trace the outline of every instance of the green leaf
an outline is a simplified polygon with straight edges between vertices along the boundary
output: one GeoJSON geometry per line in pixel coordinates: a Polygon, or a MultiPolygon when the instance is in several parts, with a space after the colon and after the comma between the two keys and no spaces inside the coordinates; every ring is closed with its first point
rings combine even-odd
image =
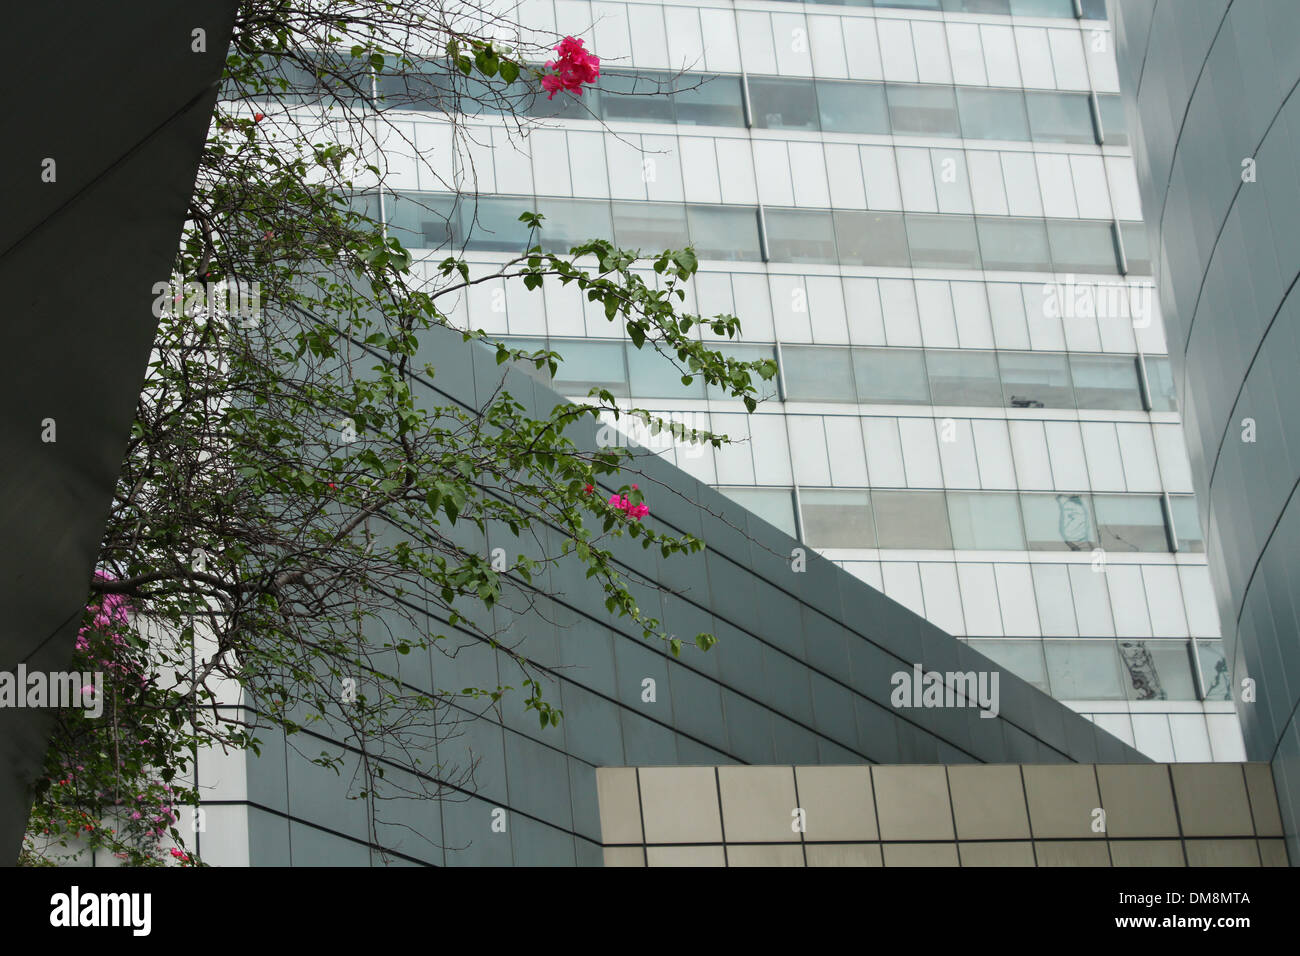
{"type": "Polygon", "coordinates": [[[507,84],[513,83],[519,76],[519,68],[517,64],[509,60],[503,60],[500,64],[500,74],[507,84]]]}

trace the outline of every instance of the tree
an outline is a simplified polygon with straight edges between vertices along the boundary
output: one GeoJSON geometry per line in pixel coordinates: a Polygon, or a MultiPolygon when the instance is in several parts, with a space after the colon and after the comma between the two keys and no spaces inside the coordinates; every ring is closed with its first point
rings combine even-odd
{"type": "MultiPolygon", "coordinates": [[[[729,358],[697,337],[698,326],[730,339],[740,328],[735,316],[702,317],[684,312],[685,286],[698,267],[693,250],[624,250],[597,236],[561,253],[545,242],[545,217],[523,209],[529,243],[488,273],[473,270],[456,248],[445,249],[428,276],[381,215],[384,151],[401,132],[386,113],[415,99],[438,102],[452,117],[489,106],[521,132],[530,124],[526,108],[545,93],[581,108],[581,89],[598,76],[598,62],[572,37],[554,47],[526,37],[517,25],[465,3],[404,5],[377,0],[243,0],[172,279],[155,287],[158,336],[104,537],[78,653],[86,666],[107,669],[105,720],[70,711],[61,715],[25,843],[24,860],[36,864],[90,844],[136,864],[194,860],[176,823],[176,807],[198,799],[182,782],[200,747],[259,749],[258,730],[277,725],[291,735],[318,721],[340,729],[363,756],[355,796],[373,801],[385,785],[379,749],[420,774],[429,795],[472,777],[472,768],[422,765],[429,738],[456,732],[450,703],[489,707],[516,691],[545,728],[561,721],[537,667],[479,613],[507,600],[527,605],[534,576],[556,560],[580,560],[608,607],[678,654],[683,643],[662,622],[643,614],[610,546],[624,537],[668,556],[700,549],[702,541],[659,531],[622,445],[582,452],[567,433],[583,419],[627,414],[680,440],[720,445],[726,437],[618,407],[607,389],[536,415],[502,387],[478,409],[428,399],[438,369],[420,343],[441,329],[496,345],[497,362],[555,374],[561,354],[514,349],[450,318],[449,298],[489,279],[503,279],[538,294],[544,283],[574,285],[640,349],[657,351],[690,384],[697,376],[756,407],[755,377],[772,378],[776,365],[729,358]],[[489,642],[509,657],[518,672],[512,684],[412,693],[400,678],[401,660],[413,650],[445,647],[453,633],[489,642]],[[482,553],[487,528],[507,528],[521,545],[513,558],[482,553]],[[253,706],[231,708],[233,687],[253,706]]],[[[470,222],[475,198],[462,192],[454,215],[470,222]]],[[[322,753],[316,762],[339,769],[339,759],[322,753]]],[[[706,651],[714,637],[700,633],[694,643],[706,651]]]]}

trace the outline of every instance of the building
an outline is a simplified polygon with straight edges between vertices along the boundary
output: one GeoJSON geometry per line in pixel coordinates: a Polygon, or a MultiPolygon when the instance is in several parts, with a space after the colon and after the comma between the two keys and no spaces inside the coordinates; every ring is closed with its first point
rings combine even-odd
{"type": "Polygon", "coordinates": [[[1300,440],[1291,410],[1296,406],[1297,300],[1292,297],[1300,248],[1292,226],[1300,215],[1294,128],[1300,107],[1293,93],[1300,67],[1293,40],[1300,27],[1300,9],[1279,2],[1178,5],[1125,1],[1112,12],[1128,117],[1137,135],[1134,148],[1177,390],[1186,416],[1186,434],[1236,701],[1249,759],[1272,763],[1289,846],[1294,859],[1300,827],[1300,730],[1295,717],[1300,691],[1300,652],[1295,597],[1300,590],[1295,552],[1300,514],[1295,498],[1300,440]]]}

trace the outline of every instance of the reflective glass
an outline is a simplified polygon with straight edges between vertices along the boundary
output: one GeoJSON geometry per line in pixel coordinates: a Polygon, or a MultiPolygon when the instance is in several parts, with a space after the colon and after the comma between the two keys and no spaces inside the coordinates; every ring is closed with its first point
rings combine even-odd
{"type": "Polygon", "coordinates": [[[1052,262],[1044,221],[1037,219],[1026,219],[979,217],[977,221],[981,255],[984,268],[991,271],[1003,270],[1014,271],[1052,271],[1052,262]]]}
{"type": "Polygon", "coordinates": [[[800,496],[802,510],[804,541],[815,547],[836,548],[872,548],[877,544],[872,520],[871,495],[865,491],[855,491],[812,489],[801,489],[800,496]]]}
{"type": "Polygon", "coordinates": [[[884,266],[908,266],[910,262],[906,229],[902,214],[834,210],[833,217],[840,262],[849,265],[884,266]]]}
{"type": "Polygon", "coordinates": [[[1024,408],[1074,408],[1073,390],[1066,355],[1057,353],[999,352],[998,359],[1007,407],[1024,408]]]}
{"type": "Polygon", "coordinates": [[[1140,641],[1120,640],[1118,644],[1121,660],[1125,671],[1127,696],[1133,700],[1197,700],[1189,643],[1185,641],[1166,641],[1154,640],[1140,641]]]}
{"type": "Polygon", "coordinates": [[[908,213],[905,217],[912,266],[916,268],[940,268],[981,269],[980,251],[973,217],[914,214],[908,213]]]}
{"type": "Polygon", "coordinates": [[[953,88],[948,86],[937,86],[886,84],[886,91],[892,130],[896,134],[915,134],[959,137],[961,133],[953,88]]]}
{"type": "Polygon", "coordinates": [[[1098,535],[1092,513],[1091,496],[1086,494],[1022,493],[1021,504],[1027,542],[1031,550],[1056,551],[1090,551],[1098,547],[1098,535]]]}
{"type": "Polygon", "coordinates": [[[1143,358],[1145,364],[1149,398],[1153,410],[1164,411],[1177,411],[1178,407],[1171,363],[1167,357],[1157,356],[1147,356],[1143,358]]]}
{"type": "Polygon", "coordinates": [[[572,200],[541,198],[538,202],[537,211],[545,215],[537,241],[548,252],[567,253],[570,248],[593,239],[611,239],[613,235],[610,204],[604,201],[572,200]]]}
{"type": "Polygon", "coordinates": [[[646,253],[657,253],[665,250],[684,248],[688,243],[685,207],[679,204],[615,202],[613,208],[615,242],[620,247],[626,249],[639,249],[646,253]]]}
{"type": "Polygon", "coordinates": [[[1005,90],[987,90],[959,86],[957,96],[963,137],[970,138],[1027,141],[1030,137],[1028,121],[1023,94],[1019,91],[1005,90]]]}
{"type": "Polygon", "coordinates": [[[677,80],[672,98],[677,123],[681,125],[703,125],[737,127],[744,127],[744,114],[742,94],[739,76],[712,76],[705,74],[685,74],[677,80]]]}
{"type": "Polygon", "coordinates": [[[540,236],[531,233],[530,227],[518,219],[521,214],[533,210],[533,199],[529,197],[464,199],[459,206],[459,236],[468,236],[467,248],[487,251],[522,252],[533,242],[539,241],[540,236]]]}
{"type": "Polygon", "coordinates": [[[1126,129],[1126,119],[1123,108],[1122,97],[1118,94],[1098,94],[1099,111],[1105,143],[1107,145],[1127,145],[1129,141],[1126,129]]]}
{"type": "Polygon", "coordinates": [[[824,346],[784,346],[780,352],[787,399],[795,401],[855,402],[853,371],[848,348],[824,346]]]}
{"type": "Polygon", "coordinates": [[[1000,667],[1033,685],[1045,693],[1050,693],[1041,640],[1036,638],[1019,640],[973,639],[967,642],[972,649],[985,656],[1000,667]]]}
{"type": "Polygon", "coordinates": [[[1167,552],[1169,549],[1162,506],[1159,497],[1149,495],[1139,496],[1098,494],[1093,496],[1094,512],[1101,548],[1111,551],[1147,552],[1167,552]]]}
{"type": "Polygon", "coordinates": [[[1069,640],[1047,639],[1043,642],[1052,694],[1057,700],[1079,700],[1122,699],[1124,695],[1120,680],[1119,663],[1115,642],[1111,640],[1069,640]]]}
{"type": "Polygon", "coordinates": [[[883,84],[818,80],[815,85],[822,131],[864,134],[889,134],[891,129],[883,84]]]}
{"type": "Polygon", "coordinates": [[[951,550],[952,543],[943,491],[873,491],[872,496],[872,508],[876,522],[878,546],[883,549],[932,549],[951,550]]]}
{"type": "Polygon", "coordinates": [[[584,397],[594,385],[607,388],[614,396],[629,397],[623,343],[618,341],[558,340],[550,341],[550,349],[562,357],[552,387],[563,395],[584,397]]]}
{"type": "Polygon", "coordinates": [[[823,264],[835,264],[837,260],[833,221],[828,211],[822,211],[766,208],[764,212],[767,229],[769,257],[772,261],[823,264]]]}
{"type": "Polygon", "coordinates": [[[816,130],[818,126],[818,115],[817,99],[813,84],[807,80],[752,76],[748,78],[751,109],[754,126],[761,128],[770,128],[816,130]]]}
{"type": "Polygon", "coordinates": [[[1054,271],[1064,273],[1118,273],[1118,265],[1111,223],[1065,220],[1048,220],[1046,224],[1052,253],[1054,271]]]}
{"type": "Polygon", "coordinates": [[[1136,359],[1132,356],[1091,355],[1071,354],[1070,361],[1077,408],[1089,409],[1142,410],[1142,404],[1136,359]]]}
{"type": "Polygon", "coordinates": [[[728,261],[762,261],[756,208],[751,207],[699,205],[687,205],[688,229],[691,243],[694,247],[698,258],[728,261]]]}
{"type": "Polygon", "coordinates": [[[625,346],[631,393],[632,398],[703,398],[705,394],[705,381],[697,375],[690,386],[684,385],[680,379],[686,370],[679,369],[675,354],[671,358],[657,351],[649,341],[639,349],[629,342],[625,346]]]}
{"type": "Polygon", "coordinates": [[[1205,544],[1194,495],[1171,495],[1169,499],[1174,528],[1180,551],[1195,552],[1204,552],[1205,544]]]}
{"type": "MultiPolygon", "coordinates": [[[[607,121],[671,123],[675,120],[672,101],[667,94],[669,90],[658,75],[650,73],[606,72],[602,69],[599,81],[599,107],[602,118],[607,121]]],[[[556,99],[573,98],[567,94],[561,93],[556,95],[556,99]]]]}
{"type": "Polygon", "coordinates": [[[1003,406],[1003,398],[996,357],[992,352],[960,350],[927,350],[926,355],[931,393],[935,405],[1003,406]]]}
{"type": "Polygon", "coordinates": [[[1025,95],[1031,134],[1034,141],[1076,143],[1095,143],[1096,138],[1087,94],[1027,91],[1025,95]]]}
{"type": "Polygon", "coordinates": [[[947,501],[954,548],[958,550],[1026,550],[1017,495],[1010,493],[988,493],[948,492],[947,501]]]}
{"type": "Polygon", "coordinates": [[[1201,675],[1204,682],[1204,699],[1224,701],[1231,700],[1231,679],[1222,641],[1216,640],[1199,640],[1195,642],[1200,660],[1201,675]]]}
{"type": "MultiPolygon", "coordinates": [[[[775,349],[769,345],[725,344],[714,345],[710,343],[711,347],[725,356],[747,362],[753,362],[761,360],[775,360],[775,349]]],[[[778,377],[765,380],[755,372],[749,372],[750,378],[755,388],[757,397],[761,400],[775,400],[778,396],[778,377]]],[[[716,400],[734,400],[721,386],[708,385],[708,398],[716,400]]]]}
{"type": "Polygon", "coordinates": [[[903,404],[930,404],[930,395],[924,353],[917,349],[878,349],[856,348],[852,350],[858,402],[862,403],[903,404]]]}
{"type": "Polygon", "coordinates": [[[751,512],[792,537],[796,535],[792,490],[785,488],[740,487],[721,487],[716,489],[727,497],[735,501],[751,512]]]}

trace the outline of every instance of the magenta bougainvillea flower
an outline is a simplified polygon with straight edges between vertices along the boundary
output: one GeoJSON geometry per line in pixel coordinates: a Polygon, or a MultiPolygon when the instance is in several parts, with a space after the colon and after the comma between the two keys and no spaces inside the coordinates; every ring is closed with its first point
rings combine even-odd
{"type": "Polygon", "coordinates": [[[629,516],[639,521],[650,512],[648,506],[644,503],[633,505],[629,499],[616,493],[610,497],[609,502],[610,505],[623,511],[629,516]]]}
{"type": "Polygon", "coordinates": [[[584,40],[567,36],[553,49],[559,54],[557,58],[546,62],[545,68],[554,72],[542,76],[541,85],[548,93],[548,101],[558,92],[567,91],[581,95],[583,84],[593,84],[599,76],[599,59],[584,48],[584,40]]]}

